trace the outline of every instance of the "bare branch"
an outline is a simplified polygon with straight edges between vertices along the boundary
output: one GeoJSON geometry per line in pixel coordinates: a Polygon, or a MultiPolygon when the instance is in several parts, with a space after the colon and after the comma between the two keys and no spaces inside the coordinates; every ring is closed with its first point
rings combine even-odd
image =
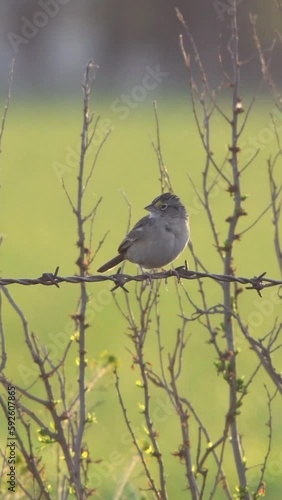
{"type": "Polygon", "coordinates": [[[1,126],[0,131],[0,155],[2,151],[2,141],[5,127],[6,123],[8,110],[10,105],[11,97],[11,92],[13,77],[15,60],[13,58],[11,65],[9,73],[8,84],[8,93],[4,110],[2,118],[1,126]]]}
{"type": "Polygon", "coordinates": [[[165,191],[173,192],[173,188],[171,182],[168,171],[164,162],[163,157],[161,146],[160,135],[160,130],[158,114],[157,109],[157,104],[155,100],[153,103],[154,114],[156,127],[156,145],[152,138],[151,142],[157,156],[160,176],[161,191],[162,193],[165,191]]]}
{"type": "Polygon", "coordinates": [[[149,485],[150,489],[154,492],[156,499],[163,500],[156,486],[153,478],[148,467],[142,450],[141,450],[127,414],[127,410],[124,403],[121,393],[120,389],[118,373],[116,369],[114,372],[115,376],[115,384],[117,392],[120,405],[121,406],[125,421],[128,429],[132,438],[133,443],[135,446],[138,453],[143,466],[147,477],[149,481],[149,485]]]}

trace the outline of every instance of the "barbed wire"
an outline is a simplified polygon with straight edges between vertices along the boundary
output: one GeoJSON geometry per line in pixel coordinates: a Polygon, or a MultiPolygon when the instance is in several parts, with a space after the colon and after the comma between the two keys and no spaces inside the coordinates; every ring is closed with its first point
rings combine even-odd
{"type": "Polygon", "coordinates": [[[129,292],[124,285],[133,281],[137,282],[167,279],[174,277],[178,279],[193,280],[208,278],[216,281],[220,283],[230,283],[235,282],[244,285],[250,285],[245,288],[251,290],[256,290],[260,296],[263,289],[276,286],[282,287],[282,280],[266,278],[266,271],[260,274],[251,278],[245,277],[238,277],[233,275],[219,274],[189,270],[186,265],[166,271],[138,274],[134,276],[121,273],[120,268],[116,274],[108,275],[97,275],[81,276],[77,275],[65,277],[58,276],[59,268],[58,266],[54,273],[43,273],[39,278],[0,278],[0,286],[7,286],[12,284],[16,284],[26,286],[38,285],[49,286],[55,286],[59,288],[59,284],[64,283],[70,283],[75,284],[84,282],[91,283],[107,281],[112,281],[115,285],[112,291],[121,287],[125,292],[129,292]]]}

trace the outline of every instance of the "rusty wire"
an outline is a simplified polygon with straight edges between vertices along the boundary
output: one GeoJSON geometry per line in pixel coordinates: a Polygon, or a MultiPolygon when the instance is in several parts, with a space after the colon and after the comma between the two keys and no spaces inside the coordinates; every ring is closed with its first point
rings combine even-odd
{"type": "Polygon", "coordinates": [[[151,281],[161,279],[165,280],[175,276],[178,280],[182,279],[187,280],[194,280],[208,278],[216,281],[220,283],[235,282],[244,285],[249,285],[245,288],[255,290],[260,294],[263,289],[275,286],[282,286],[282,281],[266,277],[266,272],[250,278],[246,277],[239,277],[232,275],[208,273],[190,270],[185,265],[180,267],[166,271],[139,274],[134,276],[118,272],[114,274],[106,275],[70,276],[62,277],[58,275],[59,267],[57,267],[54,273],[43,273],[39,278],[0,278],[0,286],[7,286],[12,284],[16,284],[26,286],[36,285],[53,286],[59,287],[59,283],[72,283],[72,284],[84,282],[91,283],[107,281],[111,281],[115,284],[113,290],[121,287],[125,292],[129,292],[124,286],[131,281],[140,282],[147,280],[151,281]]]}

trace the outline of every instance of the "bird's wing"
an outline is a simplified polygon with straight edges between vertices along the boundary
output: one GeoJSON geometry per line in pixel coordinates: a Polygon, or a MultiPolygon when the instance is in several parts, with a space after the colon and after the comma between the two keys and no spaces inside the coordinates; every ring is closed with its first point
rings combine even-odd
{"type": "Polygon", "coordinates": [[[137,222],[133,228],[127,235],[123,241],[121,243],[118,248],[118,252],[121,253],[126,252],[126,251],[132,244],[134,242],[140,238],[145,224],[146,224],[147,228],[149,223],[150,226],[152,221],[149,217],[150,216],[145,216],[137,222]]]}

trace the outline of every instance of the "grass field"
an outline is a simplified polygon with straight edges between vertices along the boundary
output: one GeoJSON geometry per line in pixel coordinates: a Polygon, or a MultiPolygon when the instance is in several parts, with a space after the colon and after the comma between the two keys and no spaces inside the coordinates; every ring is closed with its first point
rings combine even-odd
{"type": "MultiPolygon", "coordinates": [[[[60,266],[60,275],[72,275],[77,271],[75,261],[77,257],[75,220],[58,177],[58,164],[65,170],[64,179],[71,196],[76,196],[76,163],[81,127],[81,103],[77,97],[76,102],[13,102],[8,118],[2,149],[0,177],[1,189],[1,232],[4,238],[1,250],[1,276],[6,277],[37,277],[60,266]]],[[[93,273],[103,262],[112,257],[127,228],[128,208],[122,195],[124,191],[132,207],[132,223],[145,214],[143,207],[159,194],[158,166],[149,135],[156,137],[152,103],[146,102],[130,112],[128,119],[122,120],[110,110],[110,103],[105,100],[98,104],[98,112],[109,121],[113,130],[100,156],[85,204],[89,208],[99,197],[103,197],[94,228],[94,250],[108,228],[109,234],[91,269],[93,273]]],[[[206,215],[197,202],[188,174],[200,190],[205,157],[197,132],[189,101],[183,97],[183,101],[161,100],[158,104],[162,149],[174,189],[189,209],[193,246],[210,272],[223,272],[212,238],[206,215]]],[[[96,411],[97,423],[87,434],[94,460],[104,459],[93,470],[93,485],[99,488],[100,498],[112,499],[122,474],[136,453],[127,434],[110,371],[96,389],[88,395],[89,411],[96,411]]],[[[87,346],[90,378],[96,370],[96,358],[104,351],[114,354],[119,360],[121,384],[131,420],[142,438],[142,417],[137,407],[143,396],[135,383],[140,375],[131,369],[130,341],[125,334],[127,326],[114,304],[107,283],[89,285],[91,325],[87,332],[87,346]]],[[[215,355],[204,329],[197,322],[189,324],[187,332],[190,336],[183,363],[183,372],[180,385],[183,394],[193,403],[206,425],[214,442],[221,434],[228,401],[226,384],[214,368],[215,355]]],[[[75,311],[79,292],[77,285],[63,285],[58,289],[54,287],[22,287],[14,285],[9,289],[27,317],[31,329],[59,356],[72,328],[71,314],[75,311]]],[[[255,107],[242,139],[246,145],[241,155],[242,165],[248,160],[255,139],[262,151],[242,177],[243,192],[249,195],[245,205],[248,216],[239,221],[241,230],[252,223],[269,202],[266,159],[276,151],[275,134],[271,134],[269,112],[273,106],[266,100],[255,107]]],[[[239,420],[248,466],[256,466],[250,470],[251,485],[256,486],[267,445],[267,406],[263,383],[273,392],[272,384],[261,370],[251,389],[239,420]]],[[[272,278],[279,278],[273,245],[273,231],[269,211],[235,248],[236,275],[251,276],[266,271],[272,278]]],[[[159,420],[160,444],[168,472],[168,489],[170,498],[186,498],[184,468],[172,454],[180,442],[179,425],[164,395],[156,390],[152,390],[151,402],[161,416],[159,420]]],[[[7,339],[8,371],[16,382],[30,384],[33,371],[19,322],[4,300],[3,307],[4,324],[7,339]]],[[[255,337],[263,336],[270,330],[276,316],[281,322],[281,305],[274,303],[274,292],[270,289],[264,292],[262,300],[255,292],[245,291],[240,301],[244,322],[249,322],[255,337]]],[[[276,398],[273,405],[273,424],[274,440],[266,475],[268,499],[278,499],[282,488],[281,419],[281,402],[276,398]]],[[[166,353],[171,348],[180,323],[174,283],[172,279],[161,287],[160,307],[162,322],[162,337],[166,353]]],[[[215,190],[212,206],[222,242],[226,239],[227,219],[233,202],[223,186],[215,190]]],[[[230,142],[229,131],[216,116],[212,125],[212,148],[216,159],[223,160],[230,142]]],[[[238,332],[240,375],[250,375],[258,362],[238,332]]],[[[137,464],[132,475],[132,489],[126,490],[126,498],[140,498],[137,487],[147,485],[137,464]]],[[[146,347],[149,360],[158,367],[157,342],[153,323],[146,347]]],[[[205,284],[210,306],[222,300],[218,285],[211,281],[205,284]]],[[[67,368],[70,378],[67,385],[70,393],[74,390],[77,378],[75,370],[76,345],[67,368]]],[[[230,445],[224,469],[236,488],[236,478],[230,445]]],[[[197,282],[186,282],[182,284],[195,301],[199,301],[197,282]]],[[[42,451],[52,471],[53,456],[49,447],[42,451]]],[[[182,264],[185,258],[192,262],[188,249],[176,264],[182,264]]],[[[183,301],[187,317],[193,312],[189,303],[183,301]]],[[[197,427],[193,426],[191,443],[197,438],[197,427]]],[[[135,273],[134,265],[126,264],[126,271],[135,273]]],[[[134,293],[130,298],[134,307],[134,293]]],[[[1,429],[2,440],[6,436],[1,429]]]]}

